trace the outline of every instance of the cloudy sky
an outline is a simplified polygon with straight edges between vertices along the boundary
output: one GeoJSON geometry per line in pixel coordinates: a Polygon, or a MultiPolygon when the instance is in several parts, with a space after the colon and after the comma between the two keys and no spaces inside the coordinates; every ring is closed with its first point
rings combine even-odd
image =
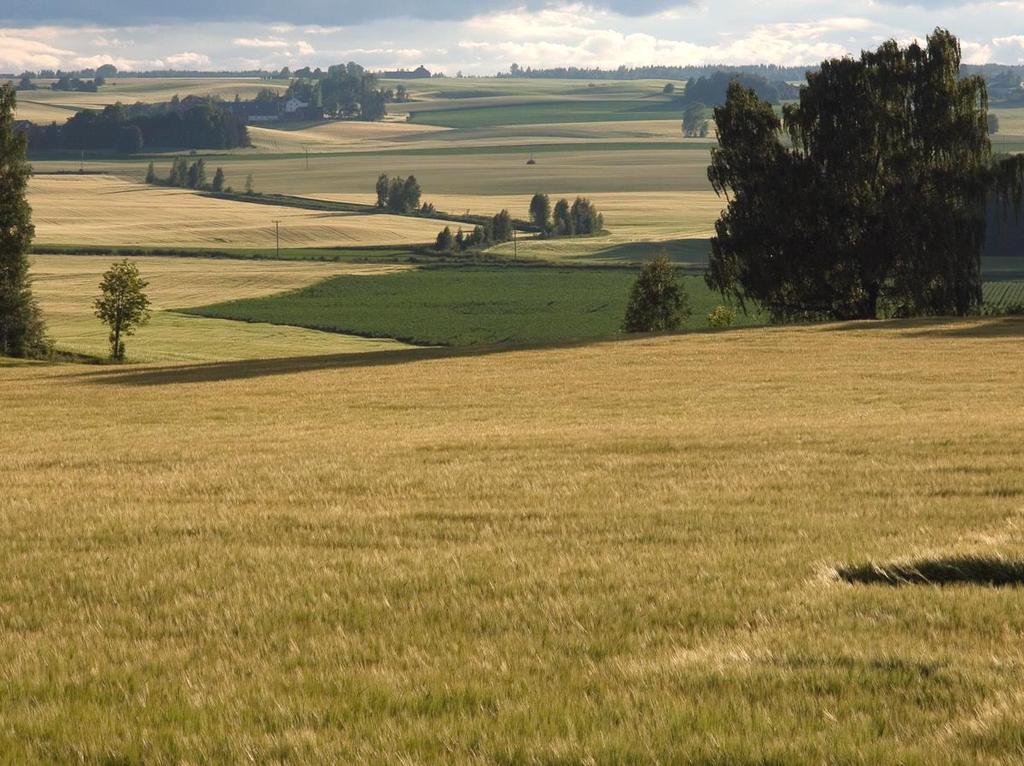
{"type": "Polygon", "coordinates": [[[46,68],[84,68],[110,62],[123,69],[235,69],[322,66],[353,60],[373,69],[424,65],[435,71],[492,74],[515,62],[525,67],[743,63],[807,64],[870,47],[889,37],[904,41],[923,37],[936,26],[945,26],[961,37],[966,61],[1024,64],[1024,0],[964,3],[957,0],[838,0],[828,3],[792,0],[753,3],[749,0],[590,0],[581,4],[535,0],[434,0],[430,2],[343,0],[160,0],[6,0],[0,4],[0,73],[46,68]]]}

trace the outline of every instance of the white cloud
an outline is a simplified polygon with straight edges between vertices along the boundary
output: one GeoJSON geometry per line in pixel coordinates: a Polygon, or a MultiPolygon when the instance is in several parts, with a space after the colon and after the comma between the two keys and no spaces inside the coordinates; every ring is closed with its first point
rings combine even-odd
{"type": "Polygon", "coordinates": [[[75,57],[72,62],[74,68],[86,69],[90,68],[94,69],[105,64],[111,64],[123,71],[139,71],[162,66],[162,60],[141,60],[110,56],[105,54],[75,57]]]}
{"type": "Polygon", "coordinates": [[[232,44],[236,46],[243,47],[274,49],[278,49],[287,48],[289,44],[284,40],[277,38],[240,38],[233,39],[232,44]]]}
{"type": "Polygon", "coordinates": [[[990,45],[961,40],[962,58],[964,64],[984,64],[991,61],[993,51],[990,45]]]}
{"type": "Polygon", "coordinates": [[[0,30],[0,69],[15,71],[34,70],[44,68],[56,69],[76,54],[72,51],[54,46],[46,42],[19,34],[20,30],[0,30]]]}
{"type": "Polygon", "coordinates": [[[211,60],[207,55],[194,52],[190,52],[186,51],[167,56],[163,59],[167,65],[173,68],[179,68],[200,67],[210,64],[211,60]]]}

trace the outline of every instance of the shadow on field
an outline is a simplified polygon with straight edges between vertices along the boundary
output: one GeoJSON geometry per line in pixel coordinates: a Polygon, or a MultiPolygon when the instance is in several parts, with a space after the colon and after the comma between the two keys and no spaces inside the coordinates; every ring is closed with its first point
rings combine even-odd
{"type": "Polygon", "coordinates": [[[579,348],[599,343],[615,343],[658,336],[663,334],[652,334],[571,341],[561,343],[488,345],[457,347],[428,347],[370,352],[262,359],[242,360],[150,368],[109,368],[79,376],[90,383],[119,385],[152,386],[239,380],[324,370],[399,365],[434,360],[478,357],[520,351],[579,348]]]}
{"type": "Polygon", "coordinates": [[[575,259],[582,262],[622,264],[624,266],[641,264],[664,253],[675,264],[702,272],[706,267],[710,252],[710,241],[706,239],[677,239],[653,242],[634,242],[615,245],[581,256],[575,259]]]}
{"type": "Polygon", "coordinates": [[[394,365],[445,358],[477,356],[508,350],[494,347],[468,348],[420,348],[404,350],[229,361],[142,369],[111,369],[84,375],[88,382],[102,384],[152,386],[239,380],[323,370],[394,365]]]}
{"type": "Polygon", "coordinates": [[[835,570],[836,578],[849,584],[866,585],[883,585],[895,587],[911,585],[980,585],[993,587],[1024,586],[1024,561],[1007,559],[993,556],[970,556],[969,555],[923,559],[903,563],[867,564],[840,567],[835,570]]]}
{"type": "Polygon", "coordinates": [[[991,318],[981,322],[964,323],[960,326],[948,325],[931,329],[925,329],[909,334],[913,337],[972,338],[1015,338],[1024,337],[1024,317],[1013,316],[1009,317],[991,318]]]}
{"type": "Polygon", "coordinates": [[[823,325],[820,331],[827,332],[846,332],[880,330],[897,331],[903,330],[902,336],[908,338],[1001,338],[1024,337],[1024,317],[907,319],[891,320],[863,320],[823,325]]]}

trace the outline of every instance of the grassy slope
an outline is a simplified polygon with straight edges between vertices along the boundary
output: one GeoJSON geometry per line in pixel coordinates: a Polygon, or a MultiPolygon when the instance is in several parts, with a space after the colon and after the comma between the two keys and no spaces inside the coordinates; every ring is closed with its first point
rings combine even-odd
{"type": "MultiPolygon", "coordinates": [[[[191,309],[187,313],[209,317],[273,323],[339,331],[375,337],[391,337],[422,344],[465,345],[500,343],[544,343],[606,337],[617,334],[624,315],[628,294],[637,272],[629,269],[501,268],[438,268],[403,272],[377,277],[336,277],[294,292],[191,309]]],[[[694,313],[688,327],[706,327],[706,314],[722,301],[718,295],[710,292],[699,277],[684,278],[694,313]]],[[[739,317],[740,322],[755,322],[757,317],[739,317]]]]}
{"type": "Polygon", "coordinates": [[[423,244],[432,241],[445,222],[380,214],[338,213],[205,197],[184,189],[148,186],[103,175],[36,176],[29,184],[29,201],[32,206],[37,243],[51,245],[67,244],[154,247],[207,247],[219,250],[237,248],[273,248],[276,243],[275,220],[280,221],[280,241],[283,248],[302,248],[423,244]]]}
{"type": "MultiPolygon", "coordinates": [[[[148,285],[147,291],[154,308],[152,321],[127,340],[129,361],[206,361],[371,351],[401,348],[403,344],[312,331],[293,327],[247,324],[175,314],[166,309],[215,301],[262,296],[307,285],[333,275],[343,273],[376,273],[396,267],[349,266],[313,263],[247,262],[233,260],[163,257],[133,257],[148,285]]],[[[106,328],[93,316],[92,303],[98,293],[100,275],[116,258],[109,256],[34,256],[32,260],[33,290],[42,307],[49,331],[59,350],[102,357],[108,353],[106,328]]]]}
{"type": "Polygon", "coordinates": [[[413,122],[451,128],[473,128],[535,124],[651,120],[682,118],[682,109],[667,100],[612,101],[594,100],[531,103],[463,108],[438,109],[411,113],[413,122]]]}
{"type": "Polygon", "coordinates": [[[828,762],[877,764],[1020,763],[1023,614],[1018,589],[847,586],[824,577],[827,565],[940,553],[1024,554],[1019,529],[1024,503],[1024,422],[1019,407],[1020,322],[751,330],[639,340],[579,348],[351,366],[336,358],[140,371],[16,366],[0,374],[0,521],[4,529],[4,577],[0,579],[0,750],[10,762],[689,762],[743,764],[828,762]]]}

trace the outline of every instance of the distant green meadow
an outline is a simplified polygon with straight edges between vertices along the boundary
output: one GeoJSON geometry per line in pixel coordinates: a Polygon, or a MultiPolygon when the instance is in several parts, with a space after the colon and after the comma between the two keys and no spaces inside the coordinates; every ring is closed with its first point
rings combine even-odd
{"type": "Polygon", "coordinates": [[[567,100],[559,102],[545,102],[431,110],[411,112],[411,121],[418,123],[453,128],[479,128],[517,125],[650,120],[682,119],[683,109],[677,104],[669,101],[627,100],[592,101],[588,100],[567,100]]]}
{"type": "MultiPolygon", "coordinates": [[[[200,316],[295,326],[372,337],[386,337],[423,345],[536,344],[592,340],[618,335],[636,270],[624,268],[505,267],[430,268],[377,276],[337,276],[300,290],[262,298],[241,300],[182,310],[200,316]]],[[[693,329],[707,328],[706,315],[722,302],[721,296],[709,290],[701,277],[683,277],[693,312],[685,327],[693,329]]],[[[737,324],[761,324],[761,316],[738,314],[737,324]]]]}

